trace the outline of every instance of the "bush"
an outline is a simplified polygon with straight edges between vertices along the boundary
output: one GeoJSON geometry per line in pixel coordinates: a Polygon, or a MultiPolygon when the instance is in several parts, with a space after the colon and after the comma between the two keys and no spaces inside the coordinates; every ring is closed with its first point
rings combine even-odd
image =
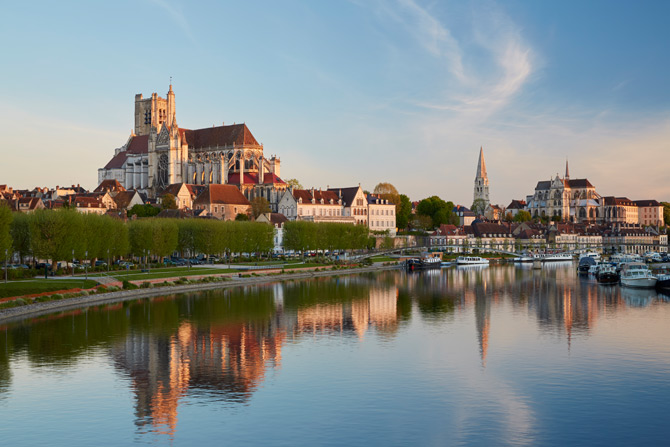
{"type": "Polygon", "coordinates": [[[14,303],[17,305],[15,306],[24,306],[28,303],[23,298],[19,298],[15,300],[14,299],[14,303]]]}
{"type": "Polygon", "coordinates": [[[152,283],[148,282],[149,281],[145,281],[140,284],[140,288],[144,288],[142,289],[148,288],[152,288],[152,283]]]}
{"type": "Polygon", "coordinates": [[[126,290],[133,290],[138,288],[138,286],[132,283],[127,280],[124,280],[123,283],[123,289],[126,290]]]}
{"type": "Polygon", "coordinates": [[[121,290],[119,287],[113,286],[109,286],[111,287],[107,287],[106,291],[109,292],[115,292],[121,290]]]}
{"type": "Polygon", "coordinates": [[[61,294],[54,294],[53,296],[52,294],[50,298],[53,300],[60,300],[64,298],[65,297],[61,294]]]}

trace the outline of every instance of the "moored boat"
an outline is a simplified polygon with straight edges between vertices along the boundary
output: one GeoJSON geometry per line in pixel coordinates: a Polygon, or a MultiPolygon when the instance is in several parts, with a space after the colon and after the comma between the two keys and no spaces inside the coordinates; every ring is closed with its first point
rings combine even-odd
{"type": "Polygon", "coordinates": [[[638,288],[654,288],[658,279],[654,276],[646,265],[642,263],[628,263],[623,266],[620,277],[620,281],[623,286],[638,288]]]}
{"type": "Polygon", "coordinates": [[[545,254],[540,254],[536,255],[536,259],[538,259],[543,262],[552,262],[573,261],[573,256],[569,253],[549,253],[545,254]]]}
{"type": "Polygon", "coordinates": [[[611,264],[606,263],[598,265],[596,276],[598,283],[605,284],[615,284],[619,282],[619,275],[616,271],[616,267],[611,264]]]}
{"type": "Polygon", "coordinates": [[[591,266],[596,265],[596,261],[591,257],[582,257],[579,261],[578,269],[578,273],[584,275],[588,274],[589,270],[591,266]]]}
{"type": "Polygon", "coordinates": [[[478,257],[463,256],[459,256],[455,262],[459,265],[487,265],[489,264],[489,260],[484,258],[478,257]]]}
{"type": "Polygon", "coordinates": [[[666,273],[662,274],[657,275],[656,289],[665,292],[670,292],[670,274],[666,273]]]}
{"type": "Polygon", "coordinates": [[[433,257],[426,256],[419,258],[412,258],[407,260],[405,264],[407,269],[411,271],[428,269],[437,268],[441,268],[441,259],[438,257],[433,257]]]}

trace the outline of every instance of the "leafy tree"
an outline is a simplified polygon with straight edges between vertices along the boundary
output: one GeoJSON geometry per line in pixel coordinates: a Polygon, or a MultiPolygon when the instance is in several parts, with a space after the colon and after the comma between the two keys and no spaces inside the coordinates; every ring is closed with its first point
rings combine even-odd
{"type": "Polygon", "coordinates": [[[20,213],[16,213],[13,217],[11,228],[11,235],[13,242],[13,250],[18,253],[22,264],[24,259],[24,258],[31,254],[31,240],[30,223],[32,216],[31,214],[20,213]]]}
{"type": "Polygon", "coordinates": [[[235,218],[235,221],[249,221],[249,216],[246,214],[242,213],[238,213],[235,218]]]}
{"type": "Polygon", "coordinates": [[[412,205],[409,197],[403,194],[399,195],[400,203],[396,207],[396,224],[399,229],[406,229],[409,223],[412,211],[412,205]]]}
{"type": "Polygon", "coordinates": [[[150,204],[146,204],[142,205],[138,204],[131,207],[128,211],[128,215],[129,217],[134,215],[138,217],[152,217],[157,215],[160,211],[160,209],[150,204]]]}
{"type": "Polygon", "coordinates": [[[470,210],[477,216],[483,216],[485,211],[486,211],[487,204],[485,200],[483,199],[475,199],[472,204],[470,210]]]}
{"type": "Polygon", "coordinates": [[[429,216],[417,214],[410,223],[410,227],[417,230],[426,231],[433,227],[432,220],[429,216]]]}
{"type": "Polygon", "coordinates": [[[514,217],[514,222],[526,222],[532,220],[532,219],[531,215],[529,211],[521,210],[517,212],[517,213],[514,217]]]}
{"type": "Polygon", "coordinates": [[[161,207],[163,210],[168,209],[178,209],[175,196],[171,194],[168,193],[163,196],[161,200],[161,207]]]}
{"type": "Polygon", "coordinates": [[[504,220],[507,222],[512,222],[514,221],[514,217],[511,212],[507,212],[505,215],[504,220]]]}
{"type": "Polygon", "coordinates": [[[76,254],[81,252],[84,245],[82,237],[82,215],[74,210],[66,209],[56,211],[48,210],[38,210],[34,212],[30,222],[31,234],[31,245],[35,256],[44,259],[51,259],[54,268],[58,261],[71,259],[73,249],[76,254]]]}
{"type": "Polygon", "coordinates": [[[262,214],[271,212],[270,203],[266,198],[258,196],[254,198],[250,201],[251,205],[252,214],[255,219],[262,214]]]}
{"type": "Polygon", "coordinates": [[[661,202],[664,208],[663,209],[663,214],[664,222],[666,226],[670,225],[670,203],[668,202],[661,202]]]}
{"type": "Polygon", "coordinates": [[[291,179],[286,180],[287,185],[295,189],[304,189],[302,185],[297,179],[293,178],[291,179]]]}
{"type": "Polygon", "coordinates": [[[0,254],[4,259],[5,250],[8,250],[8,254],[11,254],[12,244],[11,226],[13,219],[12,213],[9,207],[2,203],[0,203],[0,254]]]}
{"type": "Polygon", "coordinates": [[[417,209],[417,214],[430,217],[433,227],[437,227],[442,224],[458,224],[458,217],[453,212],[454,206],[452,202],[446,202],[437,196],[432,196],[419,202],[417,209]]]}
{"type": "Polygon", "coordinates": [[[130,222],[128,228],[129,248],[131,253],[137,256],[143,256],[153,248],[153,234],[152,221],[145,219],[130,222]]]}

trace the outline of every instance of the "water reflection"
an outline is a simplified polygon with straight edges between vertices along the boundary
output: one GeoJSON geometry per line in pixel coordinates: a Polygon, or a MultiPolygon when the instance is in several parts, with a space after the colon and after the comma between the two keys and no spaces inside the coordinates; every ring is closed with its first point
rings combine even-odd
{"type": "Polygon", "coordinates": [[[577,277],[572,266],[552,265],[536,270],[521,266],[471,266],[414,273],[392,272],[298,281],[232,290],[223,290],[129,302],[48,316],[0,327],[0,399],[11,389],[14,365],[26,360],[31,367],[48,366],[53,369],[75,368],[93,349],[107,353],[118,375],[128,383],[134,397],[135,423],[139,434],[149,432],[174,437],[179,427],[179,409],[188,400],[215,402],[224,406],[249,405],[252,396],[273,372],[282,367],[282,350],[290,343],[297,343],[307,337],[340,337],[346,343],[360,343],[370,336],[392,339],[412,323],[414,314],[428,325],[443,325],[470,316],[474,321],[474,335],[481,367],[485,368],[493,345],[492,329],[497,323],[495,309],[508,305],[518,315],[526,315],[537,324],[539,332],[563,337],[569,349],[574,334],[588,335],[600,317],[668,300],[655,292],[600,286],[592,280],[577,277]]]}

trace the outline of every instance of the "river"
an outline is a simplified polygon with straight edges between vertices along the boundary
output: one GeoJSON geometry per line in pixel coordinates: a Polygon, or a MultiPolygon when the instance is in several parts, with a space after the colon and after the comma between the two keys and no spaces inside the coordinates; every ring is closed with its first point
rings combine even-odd
{"type": "Polygon", "coordinates": [[[310,445],[530,445],[562,446],[571,445],[667,445],[670,429],[670,298],[654,292],[599,285],[593,280],[576,276],[575,265],[562,263],[536,270],[512,265],[445,269],[411,274],[393,271],[296,281],[137,300],[38,317],[0,326],[0,445],[30,445],[310,445]]]}

